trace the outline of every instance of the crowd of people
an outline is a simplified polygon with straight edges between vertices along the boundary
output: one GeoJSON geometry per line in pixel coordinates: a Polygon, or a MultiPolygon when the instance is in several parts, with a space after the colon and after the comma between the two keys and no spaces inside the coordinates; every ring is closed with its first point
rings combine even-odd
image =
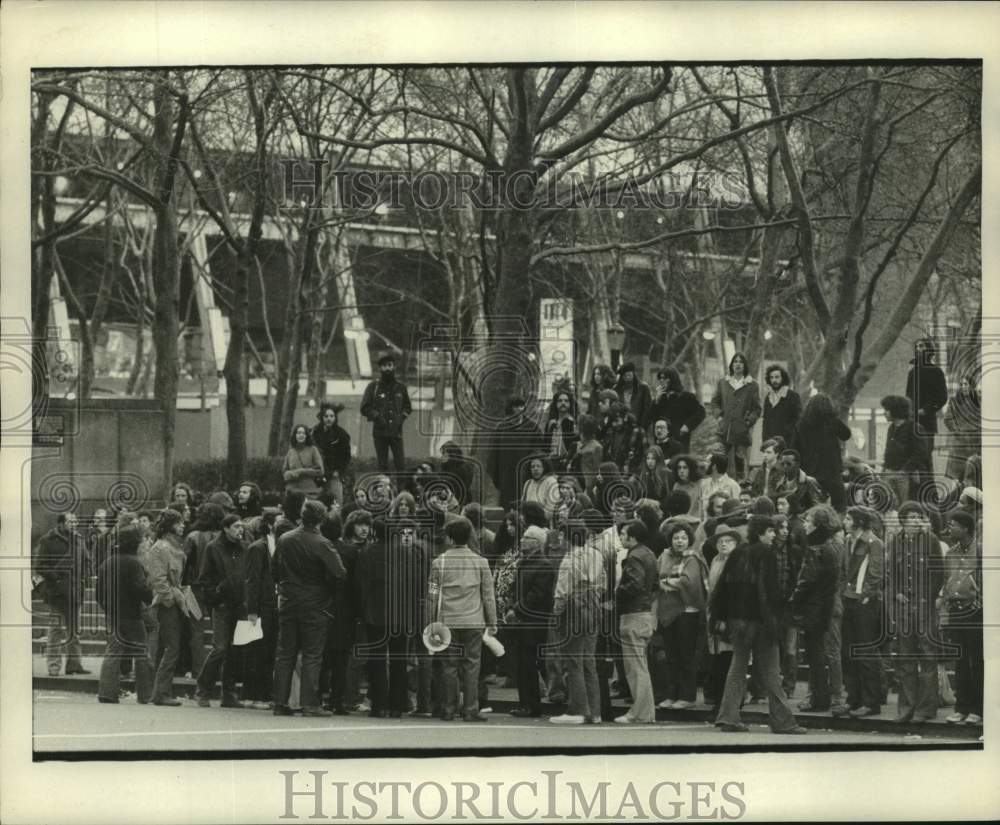
{"type": "Polygon", "coordinates": [[[188,671],[197,680],[196,703],[207,708],[221,681],[221,705],[317,716],[365,711],[374,717],[486,721],[493,685],[517,686],[517,716],[565,724],[654,722],[656,708],[690,709],[701,694],[723,731],[742,732],[741,706],[766,700],[774,733],[803,733],[792,708],[859,718],[880,715],[891,688],[898,690],[898,721],[927,721],[953,703],[948,723],[983,723],[981,508],[978,395],[969,378],[949,405],[942,372],[921,344],[904,394],[881,400],[889,426],[881,469],[842,455],[850,431],[821,392],[802,400],[781,366],[767,366],[763,397],[745,355],[735,354],[709,403],[717,438],[703,456],[691,453],[692,434],[706,421],[706,409],[671,366],[659,371],[653,388],[638,378],[634,364],[595,368],[586,398],[560,388],[540,422],[514,397],[487,468],[500,496],[504,515],[492,530],[472,483],[474,462],[454,442],[407,470],[401,432],[410,400],[385,361],[364,402],[383,471],[391,449],[397,470],[352,479],[350,437],[337,423],[338,404],[321,404],[316,427],[295,426],[283,467],[286,490],[264,492],[248,481],[235,492],[197,492],[178,482],[164,507],[142,512],[95,513],[84,536],[74,513],[63,513],[35,551],[37,580],[53,619],[48,641],[49,673],[83,671],[75,636],[87,570],[96,576],[97,599],[106,613],[109,642],[100,672],[99,702],[118,703],[123,668],[134,670],[138,701],[175,707],[174,678],[188,671]],[[942,483],[932,470],[936,415],[948,403],[948,429],[963,436],[942,483]],[[260,638],[242,647],[232,644],[240,620],[260,629],[260,638]],[[760,420],[762,464],[749,467],[748,448],[760,420]],[[809,673],[805,696],[796,697],[799,656],[804,651],[809,673]],[[612,708],[615,696],[629,702],[624,714],[612,708]]]}

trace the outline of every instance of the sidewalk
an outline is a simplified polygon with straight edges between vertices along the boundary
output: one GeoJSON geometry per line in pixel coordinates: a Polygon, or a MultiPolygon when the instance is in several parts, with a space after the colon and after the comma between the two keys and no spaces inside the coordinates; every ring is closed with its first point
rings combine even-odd
{"type": "MultiPolygon", "coordinates": [[[[828,713],[802,712],[797,710],[797,705],[806,696],[806,683],[799,681],[791,703],[799,724],[807,728],[843,731],[877,732],[921,736],[944,736],[977,739],[984,734],[981,725],[950,725],[943,720],[951,713],[951,708],[940,708],[936,719],[928,722],[899,724],[895,722],[898,697],[893,693],[879,715],[861,719],[835,718],[828,713]]],[[[88,675],[80,675],[49,677],[45,657],[36,654],[33,658],[33,687],[37,690],[83,692],[96,696],[102,657],[85,657],[81,659],[84,668],[92,672],[88,675]]],[[[657,709],[656,714],[657,721],[683,722],[712,721],[709,707],[700,702],[687,710],[657,709]]],[[[489,704],[495,714],[507,714],[518,705],[516,689],[489,687],[489,704]]],[[[767,704],[746,704],[741,712],[746,723],[764,723],[767,719],[767,704]]],[[[179,677],[174,679],[175,695],[179,698],[193,698],[195,686],[194,679],[179,677]]],[[[123,678],[121,684],[124,689],[135,690],[132,678],[123,678]]],[[[621,700],[613,700],[613,704],[625,711],[627,704],[621,700]]],[[[555,712],[563,712],[562,707],[550,706],[555,712]]]]}

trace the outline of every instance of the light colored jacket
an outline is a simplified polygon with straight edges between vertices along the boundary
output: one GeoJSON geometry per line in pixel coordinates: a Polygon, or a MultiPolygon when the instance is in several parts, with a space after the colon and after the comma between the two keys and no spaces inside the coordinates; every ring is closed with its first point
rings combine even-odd
{"type": "Polygon", "coordinates": [[[493,580],[487,561],[465,546],[450,548],[433,560],[430,573],[428,599],[431,610],[432,621],[440,621],[451,629],[483,629],[497,626],[497,614],[493,580]]]}
{"type": "Polygon", "coordinates": [[[154,595],[152,606],[162,605],[168,607],[180,604],[183,597],[181,590],[181,580],[186,558],[183,545],[178,537],[168,534],[156,541],[150,549],[147,559],[147,568],[150,586],[154,595]]]}
{"type": "Polygon", "coordinates": [[[599,596],[603,601],[607,587],[604,555],[596,545],[589,542],[583,546],[573,547],[563,559],[560,565],[555,590],[553,610],[554,615],[559,615],[565,611],[567,601],[571,594],[590,589],[597,591],[599,596]]]}

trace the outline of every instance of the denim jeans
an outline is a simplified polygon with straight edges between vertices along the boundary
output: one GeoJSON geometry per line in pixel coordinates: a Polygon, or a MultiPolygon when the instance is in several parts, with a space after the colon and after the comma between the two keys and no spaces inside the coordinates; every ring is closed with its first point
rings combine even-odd
{"type": "Polygon", "coordinates": [[[315,709],[319,707],[319,676],[326,636],[327,622],[325,614],[319,610],[279,611],[277,649],[274,671],[274,706],[288,706],[296,660],[301,651],[300,698],[302,709],[315,709]]]}
{"type": "Polygon", "coordinates": [[[212,620],[213,640],[212,649],[206,658],[197,679],[197,696],[208,697],[212,691],[221,671],[222,689],[223,700],[234,699],[236,695],[235,669],[236,665],[236,651],[232,643],[233,636],[237,620],[237,611],[232,606],[215,607],[212,612],[212,620]]]}
{"type": "Polygon", "coordinates": [[[131,659],[134,664],[136,690],[139,703],[148,703],[152,692],[153,678],[152,669],[147,656],[147,640],[144,626],[141,619],[119,619],[108,626],[112,628],[109,637],[100,672],[98,694],[100,698],[118,701],[121,673],[121,661],[126,658],[131,659]]]}
{"type": "Polygon", "coordinates": [[[463,700],[462,715],[474,715],[478,713],[478,686],[483,630],[474,629],[453,629],[451,643],[447,649],[438,654],[442,659],[445,694],[443,711],[447,715],[454,715],[458,708],[458,695],[461,688],[463,700]]]}
{"type": "Polygon", "coordinates": [[[155,680],[152,699],[156,702],[173,697],[173,681],[175,667],[180,654],[182,624],[186,619],[179,606],[175,605],[168,606],[160,605],[156,607],[159,632],[160,657],[155,674],[155,680]]]}
{"type": "Polygon", "coordinates": [[[647,647],[652,637],[656,622],[651,612],[623,614],[620,618],[620,633],[624,670],[633,698],[632,705],[626,715],[634,722],[646,723],[655,721],[655,706],[653,698],[653,691],[648,668],[647,647]]]}
{"type": "Polygon", "coordinates": [[[159,650],[159,642],[158,607],[147,606],[142,609],[142,619],[146,633],[147,639],[147,655],[152,668],[156,669],[159,650]]]}
{"type": "Polygon", "coordinates": [[[49,606],[49,626],[45,652],[50,673],[58,671],[62,665],[63,656],[65,653],[65,668],[67,672],[78,671],[83,667],[80,660],[81,646],[78,633],[80,622],[80,613],[78,608],[70,608],[66,604],[58,607],[49,606]]]}
{"type": "Polygon", "coordinates": [[[601,695],[596,666],[595,653],[597,634],[596,629],[592,632],[572,633],[562,647],[568,697],[568,713],[596,719],[601,718],[601,695]]]}
{"type": "Polygon", "coordinates": [[[799,648],[798,629],[792,622],[790,614],[782,618],[780,626],[779,650],[783,689],[788,697],[794,694],[797,683],[799,660],[799,648]]]}
{"type": "Polygon", "coordinates": [[[745,632],[733,634],[733,654],[716,723],[740,724],[740,707],[744,697],[748,664],[752,653],[761,683],[769,704],[769,723],[772,731],[788,730],[796,726],[795,718],[784,696],[779,669],[779,654],[777,641],[764,633],[759,622],[746,622],[745,632]]]}

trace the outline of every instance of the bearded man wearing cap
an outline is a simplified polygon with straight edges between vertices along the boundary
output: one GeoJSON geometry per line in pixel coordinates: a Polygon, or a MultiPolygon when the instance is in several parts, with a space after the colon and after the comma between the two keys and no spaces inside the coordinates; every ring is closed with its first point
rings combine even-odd
{"type": "Polygon", "coordinates": [[[394,466],[397,472],[403,472],[405,461],[403,438],[403,427],[405,420],[412,412],[410,400],[406,386],[395,378],[395,357],[390,353],[383,353],[378,360],[380,374],[379,378],[370,382],[364,393],[360,409],[361,414],[373,424],[373,438],[379,471],[388,471],[388,452],[392,450],[394,466]]]}

